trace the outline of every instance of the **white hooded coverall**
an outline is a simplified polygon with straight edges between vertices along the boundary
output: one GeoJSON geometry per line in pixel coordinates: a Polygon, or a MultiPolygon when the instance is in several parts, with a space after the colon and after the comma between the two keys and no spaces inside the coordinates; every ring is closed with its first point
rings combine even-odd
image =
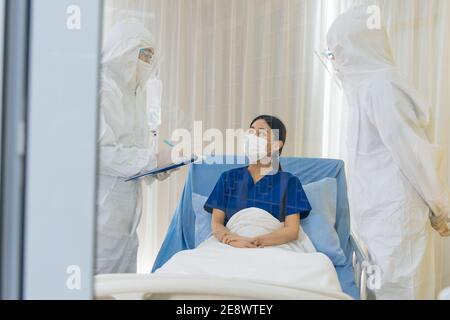
{"type": "Polygon", "coordinates": [[[137,229],[141,215],[142,207],[141,186],[140,182],[124,182],[124,178],[135,175],[145,169],[150,170],[156,167],[157,163],[155,152],[156,148],[156,132],[152,132],[156,127],[152,105],[157,109],[160,104],[162,86],[160,81],[156,79],[157,69],[155,59],[149,64],[138,59],[140,48],[155,48],[151,35],[142,24],[131,20],[117,23],[109,34],[104,46],[102,62],[102,80],[100,118],[99,153],[99,187],[97,205],[98,214],[97,231],[96,273],[136,273],[136,265],[138,244],[137,229]]]}
{"type": "Polygon", "coordinates": [[[347,138],[349,191],[350,206],[356,234],[365,242],[371,255],[372,262],[381,269],[381,288],[376,291],[377,299],[435,299],[434,249],[430,217],[434,221],[447,219],[450,210],[448,185],[439,173],[442,162],[442,151],[431,143],[426,133],[430,118],[430,109],[415,90],[398,74],[385,28],[369,29],[369,16],[366,5],[352,9],[340,16],[331,27],[328,34],[328,46],[335,58],[334,65],[338,77],[341,81],[349,104],[349,117],[347,138]]]}

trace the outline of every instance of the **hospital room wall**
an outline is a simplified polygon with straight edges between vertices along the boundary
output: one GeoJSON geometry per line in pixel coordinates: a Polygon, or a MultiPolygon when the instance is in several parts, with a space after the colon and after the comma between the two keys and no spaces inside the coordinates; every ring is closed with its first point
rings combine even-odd
{"type": "MultiPolygon", "coordinates": [[[[105,0],[105,32],[118,20],[132,16],[138,18],[153,32],[164,57],[161,74],[164,84],[163,107],[163,125],[160,131],[161,139],[168,138],[173,130],[180,127],[191,129],[194,120],[203,121],[203,127],[220,129],[246,127],[252,118],[261,113],[272,113],[281,117],[286,122],[289,132],[285,155],[339,157],[345,159],[343,144],[346,113],[345,99],[314,56],[314,50],[324,49],[326,32],[335,17],[353,4],[367,3],[380,5],[390,33],[400,69],[429,100],[433,106],[432,125],[429,135],[444,148],[448,160],[450,151],[449,113],[450,95],[448,88],[450,81],[449,57],[450,3],[446,0],[384,0],[378,1],[344,0],[215,0],[211,1],[195,0],[190,1],[168,0],[105,0]]],[[[140,271],[147,271],[152,259],[148,252],[156,253],[162,241],[182,190],[186,171],[172,175],[168,181],[158,184],[148,192],[146,213],[141,225],[140,271]]],[[[441,260],[446,284],[450,284],[450,254],[441,260]]],[[[450,244],[439,240],[442,253],[450,251],[450,244]]],[[[450,181],[450,163],[447,159],[446,174],[450,181]]]]}

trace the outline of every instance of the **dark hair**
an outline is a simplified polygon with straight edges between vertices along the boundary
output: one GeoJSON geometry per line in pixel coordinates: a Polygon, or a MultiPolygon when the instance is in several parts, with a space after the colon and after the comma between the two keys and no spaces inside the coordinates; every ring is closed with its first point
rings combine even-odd
{"type": "Polygon", "coordinates": [[[264,120],[272,130],[277,130],[279,134],[278,139],[278,140],[283,142],[283,147],[280,148],[279,153],[281,155],[283,148],[285,144],[287,135],[287,131],[285,126],[283,122],[278,118],[273,116],[267,115],[261,115],[256,118],[251,122],[250,127],[257,121],[260,120],[264,120]]]}

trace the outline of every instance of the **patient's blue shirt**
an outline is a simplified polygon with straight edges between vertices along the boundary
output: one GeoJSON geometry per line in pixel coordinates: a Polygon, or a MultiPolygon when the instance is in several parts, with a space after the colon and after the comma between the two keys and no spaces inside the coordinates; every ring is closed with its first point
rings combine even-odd
{"type": "Polygon", "coordinates": [[[213,209],[218,209],[226,213],[225,223],[235,214],[240,211],[247,208],[254,207],[262,209],[270,213],[283,223],[287,215],[300,214],[301,219],[306,218],[312,209],[303,188],[299,178],[289,173],[280,170],[275,174],[265,176],[255,184],[247,166],[225,172],[221,176],[214,189],[203,207],[207,212],[212,213],[213,209]]]}

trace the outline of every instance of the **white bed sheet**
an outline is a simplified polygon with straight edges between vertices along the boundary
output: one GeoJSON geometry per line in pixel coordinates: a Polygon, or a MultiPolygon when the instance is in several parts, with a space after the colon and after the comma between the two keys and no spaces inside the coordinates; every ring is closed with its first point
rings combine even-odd
{"type": "MultiPolygon", "coordinates": [[[[156,272],[156,275],[195,277],[208,277],[213,284],[219,280],[227,280],[235,285],[239,283],[242,291],[242,283],[259,283],[272,288],[264,296],[269,299],[279,299],[278,294],[273,291],[273,286],[278,287],[279,291],[285,288],[299,291],[295,298],[301,296],[300,291],[322,295],[331,298],[344,298],[335,269],[328,257],[320,253],[315,252],[315,248],[307,236],[300,230],[299,240],[285,245],[260,249],[239,249],[226,245],[211,237],[194,250],[183,251],[178,253],[156,272]]],[[[247,237],[252,237],[270,233],[282,227],[281,223],[266,211],[256,208],[248,208],[234,215],[227,225],[232,232],[247,237]]],[[[224,288],[222,294],[230,294],[224,288]]]]}
{"type": "MultiPolygon", "coordinates": [[[[342,292],[335,269],[327,256],[317,252],[308,237],[300,230],[299,240],[289,244],[261,249],[238,249],[221,243],[212,237],[195,249],[179,252],[154,274],[146,275],[129,274],[125,275],[102,275],[96,277],[96,298],[139,299],[207,299],[237,299],[284,300],[288,299],[299,300],[341,299],[346,300],[352,298],[342,292]]],[[[226,226],[233,232],[246,237],[252,237],[269,233],[284,225],[263,209],[250,208],[235,214],[226,226]]]]}

